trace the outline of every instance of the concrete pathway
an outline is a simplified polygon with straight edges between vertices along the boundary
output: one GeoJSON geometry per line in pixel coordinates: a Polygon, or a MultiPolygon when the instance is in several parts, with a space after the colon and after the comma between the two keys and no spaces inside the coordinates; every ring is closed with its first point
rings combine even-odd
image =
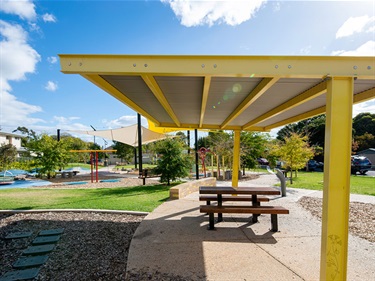
{"type": "MultiPolygon", "coordinates": [[[[147,272],[152,275],[156,273],[196,280],[319,280],[320,242],[321,223],[296,203],[301,196],[321,196],[321,192],[297,189],[287,189],[287,197],[274,197],[269,204],[284,206],[290,210],[290,215],[279,215],[279,232],[275,233],[269,231],[271,224],[269,215],[261,215],[258,223],[252,224],[249,219],[249,215],[234,215],[224,214],[224,222],[216,224],[216,231],[207,231],[208,217],[199,212],[198,192],[179,200],[169,201],[164,203],[147,216],[137,229],[132,241],[129,254],[127,268],[128,272],[147,272]]],[[[350,235],[349,243],[348,280],[375,280],[375,244],[350,235]]],[[[259,179],[240,183],[244,186],[259,185],[271,185],[278,182],[275,175],[262,175],[259,179]]],[[[227,185],[228,183],[217,182],[218,185],[227,185]]]]}

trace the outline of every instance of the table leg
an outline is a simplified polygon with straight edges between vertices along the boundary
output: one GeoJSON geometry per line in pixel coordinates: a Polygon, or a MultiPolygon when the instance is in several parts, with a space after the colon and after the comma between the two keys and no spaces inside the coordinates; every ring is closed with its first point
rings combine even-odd
{"type": "MultiPolygon", "coordinates": [[[[255,208],[256,207],[260,206],[260,202],[258,202],[257,197],[257,195],[255,194],[253,195],[252,196],[252,204],[255,208]]],[[[260,215],[256,214],[253,214],[252,218],[252,222],[254,223],[258,222],[258,216],[260,215]]]]}
{"type": "MultiPolygon", "coordinates": [[[[222,194],[218,194],[218,198],[217,196],[218,202],[218,206],[221,207],[222,205],[222,194]]],[[[218,220],[216,221],[221,222],[223,221],[223,218],[222,213],[218,213],[218,220]]]]}

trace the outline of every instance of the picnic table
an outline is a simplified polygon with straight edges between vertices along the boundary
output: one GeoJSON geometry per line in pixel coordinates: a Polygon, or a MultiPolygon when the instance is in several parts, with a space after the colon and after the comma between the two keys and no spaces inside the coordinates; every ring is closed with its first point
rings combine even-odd
{"type": "Polygon", "coordinates": [[[277,214],[288,214],[289,210],[281,206],[261,206],[260,201],[268,201],[267,198],[261,197],[259,196],[270,195],[280,195],[280,191],[272,187],[240,187],[236,188],[229,186],[201,186],[199,189],[200,201],[207,201],[207,205],[200,205],[200,213],[207,213],[209,216],[209,224],[208,229],[211,230],[215,229],[214,224],[214,213],[218,213],[218,222],[222,222],[222,213],[249,213],[253,214],[252,218],[252,222],[258,222],[258,216],[261,214],[271,214],[271,231],[278,231],[277,214]],[[228,201],[251,201],[251,204],[243,205],[223,205],[223,203],[228,201]],[[217,201],[217,205],[211,205],[210,201],[217,201]],[[229,195],[231,196],[224,196],[229,195]]]}

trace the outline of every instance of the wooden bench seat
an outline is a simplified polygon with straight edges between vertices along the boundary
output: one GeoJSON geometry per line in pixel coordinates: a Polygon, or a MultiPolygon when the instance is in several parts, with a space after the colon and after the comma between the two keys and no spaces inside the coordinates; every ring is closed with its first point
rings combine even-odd
{"type": "MultiPolygon", "coordinates": [[[[222,197],[222,201],[237,201],[235,202],[242,201],[247,201],[251,202],[252,200],[252,196],[246,196],[240,195],[236,196],[228,195],[223,195],[222,197]]],[[[217,201],[217,196],[215,195],[201,195],[199,198],[200,201],[206,201],[208,206],[210,203],[212,201],[217,201]]],[[[269,202],[269,198],[264,196],[257,196],[257,201],[260,202],[269,202]]]]}
{"type": "Polygon", "coordinates": [[[253,222],[257,222],[257,216],[254,215],[267,214],[271,214],[271,231],[276,232],[278,231],[278,227],[277,214],[289,214],[289,210],[281,206],[238,206],[240,205],[234,206],[227,206],[205,205],[200,205],[200,213],[209,213],[209,230],[214,230],[214,213],[222,214],[223,213],[249,213],[253,214],[253,221],[253,222]]]}

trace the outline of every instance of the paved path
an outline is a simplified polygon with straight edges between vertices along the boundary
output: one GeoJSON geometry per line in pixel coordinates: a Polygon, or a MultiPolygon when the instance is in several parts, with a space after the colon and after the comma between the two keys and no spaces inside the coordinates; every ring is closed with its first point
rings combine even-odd
{"type": "MultiPolygon", "coordinates": [[[[279,215],[279,232],[270,232],[270,215],[260,215],[258,224],[249,223],[249,216],[235,214],[235,218],[225,213],[225,222],[217,224],[217,229],[213,231],[207,231],[208,217],[199,212],[198,193],[194,193],[182,199],[165,202],[146,217],[137,230],[132,241],[128,259],[127,270],[134,272],[144,271],[152,274],[157,272],[171,276],[179,276],[195,280],[319,280],[320,240],[321,223],[308,212],[296,203],[301,196],[321,196],[321,192],[297,189],[287,189],[287,197],[276,197],[269,203],[284,206],[290,210],[290,215],[279,215]]],[[[349,243],[348,280],[375,280],[375,244],[350,235],[349,243]]],[[[263,175],[259,179],[249,182],[240,182],[240,185],[269,185],[278,181],[274,175],[263,175]]],[[[218,185],[229,184],[218,182],[218,185]]]]}

